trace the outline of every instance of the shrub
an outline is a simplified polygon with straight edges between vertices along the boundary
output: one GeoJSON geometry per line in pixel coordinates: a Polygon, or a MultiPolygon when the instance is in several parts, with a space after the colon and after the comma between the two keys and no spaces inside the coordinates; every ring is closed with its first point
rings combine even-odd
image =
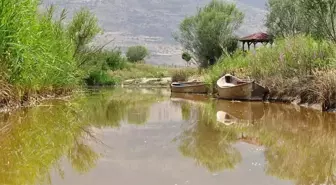
{"type": "Polygon", "coordinates": [[[186,61],[187,62],[188,62],[192,59],[191,55],[187,52],[183,52],[182,57],[182,59],[186,61]]]}
{"type": "Polygon", "coordinates": [[[122,56],[122,52],[119,50],[114,50],[110,51],[104,51],[102,54],[105,59],[106,64],[108,65],[109,69],[114,70],[124,69],[127,65],[127,59],[122,56]]]}
{"type": "Polygon", "coordinates": [[[89,75],[89,77],[85,79],[86,84],[91,86],[95,86],[112,85],[116,85],[118,82],[118,80],[114,78],[110,75],[106,72],[108,71],[100,70],[96,70],[98,71],[92,71],[89,75]]]}
{"type": "Polygon", "coordinates": [[[181,70],[176,70],[172,75],[172,82],[178,82],[187,81],[189,76],[189,75],[185,70],[179,69],[181,70]]]}
{"type": "Polygon", "coordinates": [[[131,46],[133,47],[129,47],[126,54],[127,58],[130,62],[136,62],[141,61],[146,58],[149,54],[149,53],[146,47],[142,46],[131,46]]]}

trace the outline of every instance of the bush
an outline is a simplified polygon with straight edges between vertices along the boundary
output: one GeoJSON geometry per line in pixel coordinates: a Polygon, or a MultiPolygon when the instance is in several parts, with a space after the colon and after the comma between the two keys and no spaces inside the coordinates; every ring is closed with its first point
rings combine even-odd
{"type": "Polygon", "coordinates": [[[142,46],[131,46],[133,47],[129,47],[126,54],[127,59],[131,62],[136,62],[144,60],[149,54],[149,53],[146,47],[142,46]]]}
{"type": "Polygon", "coordinates": [[[114,78],[105,71],[104,70],[100,70],[98,71],[92,71],[89,75],[89,77],[85,79],[86,84],[90,86],[95,86],[112,85],[116,85],[118,82],[118,80],[114,78]]]}
{"type": "Polygon", "coordinates": [[[107,64],[110,70],[117,70],[124,69],[127,65],[127,59],[122,56],[122,52],[119,50],[114,50],[110,51],[105,51],[101,54],[104,56],[106,64],[107,64]]]}
{"type": "Polygon", "coordinates": [[[172,82],[180,82],[187,81],[189,76],[189,75],[186,71],[181,69],[182,70],[179,70],[175,71],[172,75],[172,82]]]}
{"type": "Polygon", "coordinates": [[[187,62],[188,62],[192,59],[191,55],[187,52],[183,52],[182,57],[182,59],[186,61],[187,62]]]}

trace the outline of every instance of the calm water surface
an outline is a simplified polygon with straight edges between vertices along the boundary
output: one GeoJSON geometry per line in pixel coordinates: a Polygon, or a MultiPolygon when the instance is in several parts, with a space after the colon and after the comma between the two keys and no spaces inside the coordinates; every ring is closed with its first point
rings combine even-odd
{"type": "Polygon", "coordinates": [[[0,114],[0,156],[0,184],[11,185],[34,185],[38,184],[67,185],[159,185],[210,185],[221,184],[236,185],[253,184],[257,185],[314,184],[336,184],[335,172],[336,168],[336,114],[322,113],[289,105],[261,103],[233,102],[209,99],[203,96],[172,94],[164,89],[102,89],[91,91],[72,100],[54,100],[37,107],[24,109],[8,114],[0,114]]]}

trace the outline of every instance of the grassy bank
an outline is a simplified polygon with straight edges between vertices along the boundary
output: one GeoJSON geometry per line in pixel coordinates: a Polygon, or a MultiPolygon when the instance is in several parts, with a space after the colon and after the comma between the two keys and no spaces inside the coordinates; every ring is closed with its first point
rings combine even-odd
{"type": "Polygon", "coordinates": [[[13,105],[28,101],[37,97],[51,94],[56,95],[67,93],[78,87],[78,85],[82,84],[82,80],[87,73],[86,69],[82,67],[85,62],[82,60],[83,56],[92,51],[85,46],[101,31],[97,25],[97,19],[88,11],[83,9],[76,13],[73,18],[68,24],[63,23],[66,18],[66,12],[64,9],[58,17],[54,14],[55,8],[51,6],[47,9],[41,10],[39,7],[39,1],[29,0],[1,0],[2,5],[0,13],[0,106],[11,104],[13,105]]]}
{"type": "Polygon", "coordinates": [[[299,99],[301,103],[307,103],[311,104],[318,103],[322,103],[325,110],[336,106],[336,45],[330,42],[317,40],[310,37],[302,36],[295,36],[276,40],[274,47],[264,47],[258,48],[256,52],[244,53],[237,53],[232,56],[227,56],[219,61],[217,64],[207,71],[206,79],[209,84],[214,85],[218,78],[227,73],[235,74],[240,77],[253,79],[270,89],[270,98],[281,100],[290,100],[299,99]]]}

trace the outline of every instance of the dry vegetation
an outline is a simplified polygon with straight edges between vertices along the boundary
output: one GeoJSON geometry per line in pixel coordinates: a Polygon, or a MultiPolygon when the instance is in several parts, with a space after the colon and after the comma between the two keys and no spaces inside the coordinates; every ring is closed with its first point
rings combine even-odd
{"type": "Polygon", "coordinates": [[[336,93],[336,75],[335,71],[336,61],[336,45],[331,42],[316,40],[310,37],[304,36],[293,37],[277,40],[275,47],[263,47],[258,49],[256,53],[252,53],[243,54],[237,53],[231,57],[227,57],[223,59],[209,70],[206,79],[209,84],[214,84],[219,77],[225,73],[232,73],[241,77],[254,79],[258,82],[270,89],[271,98],[280,100],[287,99],[299,99],[303,103],[322,103],[325,110],[335,107],[336,93]]]}

